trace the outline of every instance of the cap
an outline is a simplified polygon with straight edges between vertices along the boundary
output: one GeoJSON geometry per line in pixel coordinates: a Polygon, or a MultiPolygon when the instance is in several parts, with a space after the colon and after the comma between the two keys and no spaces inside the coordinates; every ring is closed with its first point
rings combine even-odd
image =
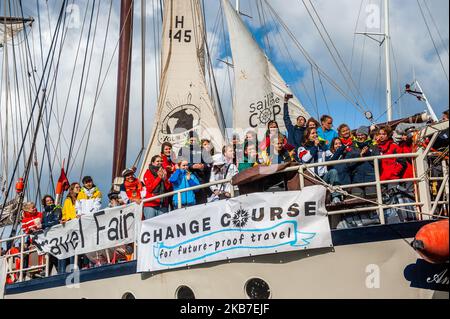
{"type": "Polygon", "coordinates": [[[357,136],[359,134],[363,134],[367,136],[369,136],[369,127],[363,126],[362,126],[358,128],[356,132],[357,136]]]}
{"type": "Polygon", "coordinates": [[[122,173],[122,177],[125,177],[129,175],[134,175],[135,171],[132,169],[129,168],[125,169],[122,173]]]}
{"type": "Polygon", "coordinates": [[[216,166],[224,165],[225,163],[225,159],[223,155],[221,154],[217,154],[213,156],[213,165],[216,166]]]}

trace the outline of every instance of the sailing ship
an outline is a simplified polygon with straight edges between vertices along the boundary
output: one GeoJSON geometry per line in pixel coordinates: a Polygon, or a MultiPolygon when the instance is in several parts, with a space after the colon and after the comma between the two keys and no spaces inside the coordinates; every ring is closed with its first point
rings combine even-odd
{"type": "MultiPolygon", "coordinates": [[[[66,286],[74,279],[73,274],[61,274],[35,280],[22,280],[5,287],[5,298],[168,298],[250,298],[254,299],[273,298],[448,298],[448,281],[434,280],[447,272],[448,263],[433,265],[425,262],[409,244],[420,229],[434,220],[428,215],[433,215],[437,208],[448,203],[448,190],[441,186],[440,195],[431,200],[429,181],[425,178],[415,179],[419,200],[415,203],[386,206],[381,197],[381,186],[378,175],[376,184],[377,192],[375,201],[368,207],[367,203],[355,203],[346,210],[330,207],[330,215],[378,210],[381,224],[377,225],[331,231],[332,247],[245,257],[147,273],[138,273],[136,261],[110,265],[79,271],[76,278],[79,289],[68,290],[66,286]],[[384,209],[405,207],[417,207],[420,220],[388,225],[383,222],[384,209]],[[439,199],[445,194],[447,201],[439,199]]],[[[227,139],[222,110],[207,85],[206,76],[208,66],[205,24],[200,0],[165,0],[164,9],[161,61],[160,93],[150,142],[142,162],[141,177],[153,154],[158,154],[162,143],[171,142],[177,150],[182,148],[191,131],[210,139],[217,148],[227,139]]],[[[242,20],[238,10],[234,10],[229,0],[222,0],[223,11],[226,17],[232,50],[235,88],[233,116],[234,128],[241,128],[243,133],[249,129],[265,129],[269,121],[274,120],[283,123],[283,96],[293,94],[273,64],[264,53],[242,20]]],[[[130,78],[132,18],[133,0],[122,0],[120,53],[113,177],[117,177],[125,166],[130,78]]],[[[414,156],[416,162],[417,176],[429,176],[427,161],[430,148],[420,148],[414,156]]],[[[420,138],[424,139],[431,136],[435,139],[440,132],[448,128],[448,121],[428,124],[420,133],[420,138]]],[[[302,115],[309,118],[307,111],[295,97],[289,103],[290,114],[292,118],[302,115]]],[[[300,174],[299,188],[305,188],[305,177],[300,174]]],[[[286,168],[290,172],[307,169],[305,167],[286,168]]],[[[446,171],[443,186],[448,176],[446,171]]],[[[2,209],[2,217],[6,210],[2,209]]]]}

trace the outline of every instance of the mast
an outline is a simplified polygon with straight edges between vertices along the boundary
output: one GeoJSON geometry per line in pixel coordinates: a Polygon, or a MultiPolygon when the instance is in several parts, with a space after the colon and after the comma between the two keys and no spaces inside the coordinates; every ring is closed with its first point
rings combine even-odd
{"type": "Polygon", "coordinates": [[[240,11],[240,0],[236,0],[236,11],[239,15],[240,11]]]}
{"type": "Polygon", "coordinates": [[[385,55],[386,77],[386,95],[387,117],[387,122],[392,121],[392,99],[391,82],[390,47],[390,41],[391,41],[390,37],[389,14],[389,0],[384,0],[384,10],[385,18],[384,16],[385,26],[385,55]]]}
{"type": "Polygon", "coordinates": [[[119,176],[126,165],[126,159],[128,132],[129,104],[130,86],[131,64],[132,39],[133,19],[133,0],[121,0],[120,35],[119,55],[118,74],[115,129],[112,179],[119,176]]]}

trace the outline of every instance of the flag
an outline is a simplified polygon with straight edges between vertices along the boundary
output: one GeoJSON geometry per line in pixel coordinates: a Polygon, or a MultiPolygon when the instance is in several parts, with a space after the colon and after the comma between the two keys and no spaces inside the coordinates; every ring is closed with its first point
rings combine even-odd
{"type": "Polygon", "coordinates": [[[62,168],[61,171],[61,173],[57,183],[56,189],[56,193],[57,195],[61,195],[63,192],[68,190],[70,186],[69,180],[68,180],[64,170],[64,168],[62,168]]]}

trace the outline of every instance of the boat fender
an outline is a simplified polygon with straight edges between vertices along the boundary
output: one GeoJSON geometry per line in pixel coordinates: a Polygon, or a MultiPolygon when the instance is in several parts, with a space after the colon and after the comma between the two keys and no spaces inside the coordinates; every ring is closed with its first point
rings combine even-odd
{"type": "Polygon", "coordinates": [[[23,178],[19,178],[17,182],[16,183],[16,190],[17,194],[21,194],[24,190],[24,180],[23,178]]]}
{"type": "Polygon", "coordinates": [[[448,262],[449,258],[449,220],[441,220],[443,221],[434,222],[424,226],[418,231],[411,245],[423,259],[432,264],[436,264],[448,262]]]}

